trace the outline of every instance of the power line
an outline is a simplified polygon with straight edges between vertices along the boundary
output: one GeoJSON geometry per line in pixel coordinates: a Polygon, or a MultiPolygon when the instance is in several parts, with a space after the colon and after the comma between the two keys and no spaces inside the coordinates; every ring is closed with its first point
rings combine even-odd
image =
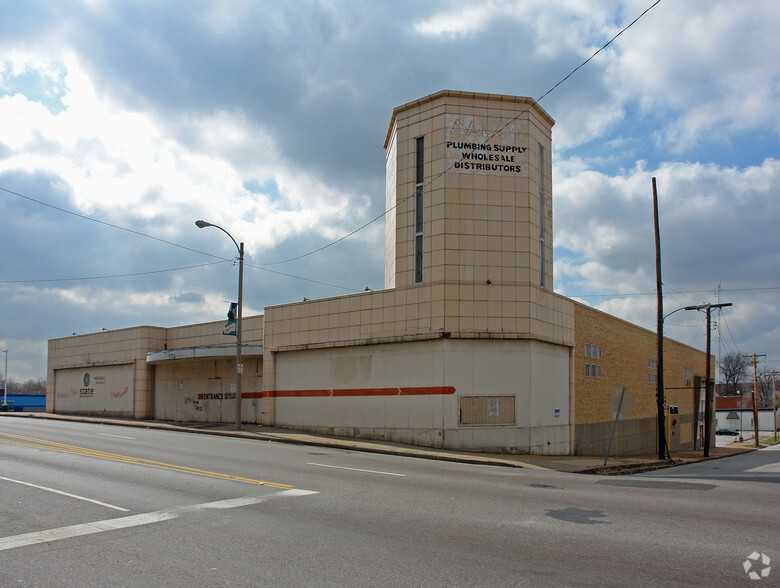
{"type": "Polygon", "coordinates": [[[587,59],[573,70],[566,76],[540,97],[536,102],[539,102],[558,87],[566,81],[579,70],[615,41],[622,34],[637,22],[647,13],[662,1],[658,0],[645,10],[629,24],[622,29],[605,44],[596,51],[587,59]]]}
{"type": "Polygon", "coordinates": [[[8,189],[0,187],[0,191],[5,192],[38,204],[58,211],[67,214],[93,222],[112,228],[161,242],[176,247],[204,255],[222,260],[224,258],[198,250],[144,233],[97,219],[69,210],[50,204],[8,189]]]}
{"type": "Polygon", "coordinates": [[[132,277],[170,272],[185,270],[209,266],[232,261],[233,260],[223,260],[202,264],[159,270],[154,270],[143,272],[87,277],[65,278],[39,279],[23,280],[0,280],[0,283],[41,283],[60,282],[81,281],[98,280],[127,277],[132,277]]]}
{"type": "MultiPolygon", "coordinates": [[[[632,293],[585,293],[565,294],[570,298],[596,298],[600,297],[611,298],[615,298],[639,296],[655,296],[657,292],[634,292],[632,293]]],[[[773,286],[769,287],[759,287],[739,288],[721,289],[721,293],[726,292],[744,292],[761,291],[780,290],[780,286],[773,286]]],[[[679,291],[673,290],[674,293],[683,295],[703,293],[709,293],[711,290],[697,290],[679,291]]]]}
{"type": "MultiPolygon", "coordinates": [[[[224,258],[131,229],[103,221],[41,201],[8,189],[0,187],[0,190],[64,213],[109,227],[154,240],[176,247],[225,261],[224,258]]],[[[554,91],[616,40],[621,35],[662,1],[657,0],[602,46],[537,99],[532,101],[529,107],[486,138],[486,142],[520,117],[554,91]]],[[[292,262],[315,254],[331,247],[345,240],[366,228],[415,195],[411,194],[404,199],[354,230],[331,242],[307,253],[279,261],[260,264],[253,266],[257,269],[265,269],[260,266],[276,265],[292,262]]],[[[274,272],[286,276],[318,283],[348,290],[353,289],[324,283],[279,272],[274,272]]],[[[452,168],[455,163],[430,180],[425,187],[427,187],[440,178],[452,168]]],[[[112,277],[122,277],[122,275],[91,278],[75,278],[72,280],[83,279],[106,279],[112,277]]],[[[64,279],[40,281],[69,281],[64,279]]]]}
{"type": "Polygon", "coordinates": [[[353,292],[361,292],[365,290],[336,285],[312,279],[285,273],[269,269],[265,267],[245,263],[245,267],[249,267],[278,275],[322,285],[353,292]]]}
{"type": "MultiPolygon", "coordinates": [[[[653,8],[659,4],[662,0],[657,0],[637,17],[622,29],[589,57],[548,90],[539,98],[532,101],[528,108],[519,113],[512,119],[485,138],[483,145],[502,131],[539,103],[605,49],[653,8]]],[[[336,240],[309,252],[288,259],[266,263],[261,265],[277,265],[298,260],[320,252],[352,236],[380,219],[403,203],[413,198],[414,192],[360,227],[336,240]]],[[[427,188],[453,168],[456,162],[453,162],[450,166],[429,180],[423,187],[427,188]]]]}
{"type": "MultiPolygon", "coordinates": [[[[143,272],[86,277],[21,280],[0,280],[0,283],[38,283],[97,280],[147,275],[192,269],[234,261],[229,259],[208,253],[138,231],[117,225],[59,207],[6,188],[0,187],[0,191],[8,193],[43,206],[89,221],[93,222],[190,251],[218,259],[216,262],[143,272]]],[[[260,264],[245,264],[249,267],[295,279],[353,292],[363,291],[362,289],[347,287],[269,269],[265,266],[284,263],[302,258],[321,251],[346,239],[368,226],[386,214],[386,211],[360,227],[331,243],[308,253],[286,260],[277,262],[260,264]]],[[[614,298],[657,295],[655,292],[634,292],[632,293],[584,293],[566,294],[571,298],[614,298]]],[[[769,291],[780,290],[780,286],[759,286],[746,288],[731,288],[721,289],[721,292],[736,292],[769,291]]],[[[704,293],[709,293],[711,290],[699,290],[677,291],[670,288],[671,291],[681,295],[704,293]]]]}
{"type": "MultiPolygon", "coordinates": [[[[20,280],[0,280],[0,283],[13,284],[36,283],[46,283],[97,280],[138,276],[178,271],[208,266],[228,262],[233,262],[233,259],[229,259],[188,247],[138,231],[130,229],[65,209],[0,186],[0,190],[46,207],[89,221],[151,239],[190,251],[215,258],[220,261],[203,264],[143,272],[85,277],[20,280]]],[[[245,264],[249,267],[292,278],[353,292],[363,291],[362,289],[350,288],[268,269],[257,265],[245,264]]]]}
{"type": "Polygon", "coordinates": [[[645,296],[654,296],[657,294],[654,292],[636,292],[634,293],[609,293],[601,294],[591,293],[583,294],[579,293],[571,294],[564,294],[570,298],[595,298],[599,297],[614,298],[624,297],[645,296]]]}
{"type": "Polygon", "coordinates": [[[278,265],[294,261],[313,255],[339,243],[345,240],[369,226],[386,215],[391,210],[392,210],[398,206],[397,203],[395,206],[385,211],[351,232],[344,235],[338,239],[309,252],[284,260],[274,262],[270,262],[259,264],[265,266],[278,265]]]}

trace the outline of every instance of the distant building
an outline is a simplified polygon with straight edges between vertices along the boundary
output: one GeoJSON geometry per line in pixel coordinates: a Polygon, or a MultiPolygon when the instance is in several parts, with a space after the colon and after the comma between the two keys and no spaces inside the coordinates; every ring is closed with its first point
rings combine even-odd
{"type": "Polygon", "coordinates": [[[42,394],[33,395],[21,394],[6,394],[5,397],[0,393],[0,406],[5,399],[6,406],[8,412],[44,412],[46,409],[46,395],[42,394]]]}
{"type": "MultiPolygon", "coordinates": [[[[263,315],[244,318],[243,340],[242,413],[244,421],[302,430],[473,451],[548,454],[604,454],[617,421],[611,454],[653,454],[657,447],[655,334],[553,292],[551,131],[554,121],[533,100],[521,97],[442,91],[398,107],[393,111],[385,139],[386,165],[385,290],[266,307],[263,315]]],[[[230,422],[234,417],[235,339],[221,334],[223,320],[168,329],[148,326],[50,340],[47,411],[181,421],[230,422]]],[[[700,383],[706,367],[705,353],[670,340],[665,345],[665,376],[668,404],[676,408],[667,433],[673,450],[701,447],[703,432],[703,395],[700,383]]]]}
{"type": "MultiPolygon", "coordinates": [[[[753,408],[753,397],[752,390],[739,396],[715,396],[716,422],[717,429],[729,429],[739,431],[747,437],[753,437],[755,418],[753,408]]],[[[771,432],[775,426],[775,422],[780,422],[776,415],[770,403],[768,409],[760,406],[756,412],[758,418],[759,432],[771,432]]]]}

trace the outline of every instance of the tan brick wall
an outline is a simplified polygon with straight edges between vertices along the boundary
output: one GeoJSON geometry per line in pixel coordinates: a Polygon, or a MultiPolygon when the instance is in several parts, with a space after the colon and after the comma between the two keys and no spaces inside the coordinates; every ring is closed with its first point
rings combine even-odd
{"type": "MultiPolygon", "coordinates": [[[[603,431],[609,430],[614,420],[621,392],[625,388],[621,413],[625,417],[620,427],[627,435],[631,434],[629,423],[634,420],[635,429],[652,430],[647,423],[638,424],[649,419],[657,428],[657,383],[648,381],[648,374],[658,375],[657,367],[648,367],[648,360],[657,361],[657,337],[655,332],[637,326],[582,304],[575,302],[575,347],[574,351],[575,423],[581,433],[574,445],[600,447],[595,452],[599,454],[604,447],[603,431]],[[602,358],[585,357],[585,343],[600,348],[602,358]],[[600,377],[585,376],[585,363],[600,367],[600,377]],[[586,433],[590,424],[592,430],[600,429],[601,443],[586,433]]],[[[697,375],[703,380],[706,367],[704,352],[665,337],[664,342],[664,383],[666,404],[679,406],[679,415],[671,449],[693,447],[698,395],[692,386],[697,375]]],[[[652,448],[658,438],[654,435],[651,442],[643,441],[646,447],[652,448]]],[[[714,361],[711,357],[711,368],[714,375],[714,361]]],[[[624,453],[633,451],[624,448],[624,453]]]]}
{"type": "MultiPolygon", "coordinates": [[[[236,340],[234,336],[223,335],[222,331],[226,323],[226,319],[224,320],[173,327],[166,329],[166,340],[168,349],[172,349],[216,345],[235,345],[236,340]]],[[[242,344],[247,345],[258,345],[263,343],[263,336],[264,316],[259,314],[254,316],[242,317],[242,344]]]]}
{"type": "Polygon", "coordinates": [[[146,363],[146,355],[149,350],[163,349],[167,329],[148,326],[130,328],[114,330],[49,340],[48,349],[47,412],[53,412],[56,408],[55,374],[57,370],[85,367],[132,364],[134,368],[134,401],[133,414],[134,418],[149,418],[152,412],[151,397],[152,386],[151,373],[146,363]]]}
{"type": "MultiPolygon", "coordinates": [[[[73,336],[49,340],[48,350],[47,411],[52,412],[56,410],[56,374],[58,370],[130,364],[134,366],[134,401],[132,415],[123,415],[140,419],[154,417],[153,395],[154,389],[154,370],[146,362],[147,353],[167,349],[172,350],[181,348],[235,345],[235,337],[221,334],[226,320],[168,328],[143,326],[73,336]]],[[[264,325],[263,315],[242,318],[242,342],[246,345],[259,345],[263,343],[264,325]]],[[[262,387],[262,358],[246,359],[245,376],[242,382],[245,392],[259,392],[262,387]]]]}
{"type": "Polygon", "coordinates": [[[469,283],[484,284],[488,280],[495,284],[538,283],[540,272],[540,247],[539,176],[543,176],[544,208],[544,258],[545,288],[552,290],[552,189],[551,138],[552,118],[531,98],[452,91],[442,91],[394,108],[384,147],[396,157],[387,160],[388,213],[386,246],[386,282],[387,287],[404,287],[414,284],[414,230],[416,138],[424,137],[425,192],[423,265],[425,282],[469,283]],[[451,162],[447,141],[485,144],[488,149],[505,141],[523,149],[522,153],[502,154],[492,149],[487,157],[514,170],[494,173],[462,172],[451,162]],[[450,127],[448,120],[460,120],[467,128],[459,132],[450,127]],[[544,152],[543,169],[538,169],[540,144],[544,152]]]}
{"type": "MultiPolygon", "coordinates": [[[[178,421],[209,422],[235,422],[235,359],[219,359],[185,360],[165,363],[155,366],[155,377],[154,414],[156,419],[178,421]]],[[[243,359],[244,371],[241,382],[242,390],[242,421],[251,423],[260,422],[261,399],[245,396],[257,394],[262,391],[262,357],[249,357],[243,359]]]]}
{"type": "Polygon", "coordinates": [[[422,284],[414,286],[266,307],[264,352],[327,346],[347,346],[429,338],[446,333],[453,338],[529,338],[569,346],[573,344],[574,315],[572,301],[541,288],[529,284],[508,286],[481,284],[477,285],[422,284]]]}

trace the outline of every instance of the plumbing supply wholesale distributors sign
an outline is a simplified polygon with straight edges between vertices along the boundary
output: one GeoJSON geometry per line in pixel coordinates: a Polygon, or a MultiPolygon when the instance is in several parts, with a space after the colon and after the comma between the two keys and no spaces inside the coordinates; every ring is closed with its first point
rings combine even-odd
{"type": "Polygon", "coordinates": [[[487,175],[528,175],[528,139],[527,134],[528,122],[524,120],[508,119],[493,119],[498,121],[491,124],[483,124],[483,120],[475,116],[446,114],[446,136],[447,170],[459,173],[487,175]]]}

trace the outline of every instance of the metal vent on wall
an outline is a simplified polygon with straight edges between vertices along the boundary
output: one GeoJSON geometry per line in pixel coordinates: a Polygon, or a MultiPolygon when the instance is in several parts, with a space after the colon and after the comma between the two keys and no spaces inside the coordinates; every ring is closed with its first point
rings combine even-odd
{"type": "Polygon", "coordinates": [[[508,425],[515,424],[515,396],[460,396],[459,401],[459,425],[508,425]]]}

